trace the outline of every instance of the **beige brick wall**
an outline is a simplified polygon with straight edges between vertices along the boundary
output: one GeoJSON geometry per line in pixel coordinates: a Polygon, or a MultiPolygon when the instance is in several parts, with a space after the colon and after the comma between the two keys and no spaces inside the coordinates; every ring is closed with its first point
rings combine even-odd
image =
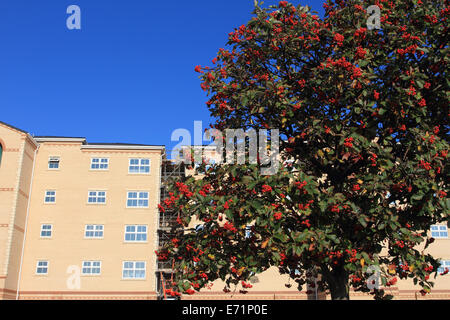
{"type": "Polygon", "coordinates": [[[38,152],[31,201],[20,290],[20,298],[47,298],[51,297],[94,298],[118,297],[127,298],[155,298],[155,247],[157,208],[159,193],[161,151],[135,150],[124,150],[82,149],[81,143],[66,143],[42,143],[38,152]],[[66,284],[69,276],[66,269],[70,266],[81,266],[84,260],[102,261],[101,276],[81,276],[80,289],[74,289],[66,284]],[[146,280],[122,280],[122,261],[146,261],[146,280]],[[148,225],[148,238],[146,243],[125,243],[124,238],[125,224],[148,225]],[[149,207],[144,209],[127,208],[127,191],[149,191],[149,207]],[[128,174],[129,158],[150,158],[150,174],[128,174]],[[104,239],[84,239],[85,224],[104,224],[104,239]],[[88,194],[90,190],[106,191],[106,204],[101,205],[88,204],[88,194]],[[109,158],[109,171],[91,171],[90,166],[92,157],[109,158]],[[37,260],[49,260],[49,275],[35,275],[37,260]],[[40,228],[43,223],[53,224],[53,234],[51,239],[40,238],[40,228]],[[48,159],[52,156],[60,156],[60,170],[48,170],[48,159]],[[45,190],[56,190],[56,204],[44,204],[45,190]]]}
{"type": "Polygon", "coordinates": [[[31,179],[31,174],[33,163],[34,153],[37,147],[36,143],[25,133],[0,124],[0,141],[4,150],[0,170],[0,277],[1,283],[0,288],[5,299],[16,295],[16,291],[18,279],[18,274],[23,241],[26,216],[28,204],[28,198],[31,179]]]}

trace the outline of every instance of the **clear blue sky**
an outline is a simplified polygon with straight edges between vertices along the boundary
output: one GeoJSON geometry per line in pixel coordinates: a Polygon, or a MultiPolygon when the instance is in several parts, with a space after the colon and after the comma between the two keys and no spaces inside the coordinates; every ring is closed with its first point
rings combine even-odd
{"type": "MultiPolygon", "coordinates": [[[[177,143],[169,141],[173,129],[184,128],[193,131],[193,120],[202,120],[205,126],[211,122],[205,103],[208,99],[200,87],[200,81],[193,68],[197,65],[210,65],[219,48],[225,47],[228,33],[251,19],[253,0],[195,0],[191,1],[119,0],[38,0],[0,0],[0,120],[37,135],[84,136],[91,142],[120,142],[165,145],[170,149],[177,143]],[[81,7],[82,30],[68,30],[66,26],[67,7],[72,4],[81,7]]],[[[322,16],[322,0],[303,0],[292,2],[310,6],[322,16]]],[[[279,1],[269,0],[264,5],[275,4],[279,1]]]]}

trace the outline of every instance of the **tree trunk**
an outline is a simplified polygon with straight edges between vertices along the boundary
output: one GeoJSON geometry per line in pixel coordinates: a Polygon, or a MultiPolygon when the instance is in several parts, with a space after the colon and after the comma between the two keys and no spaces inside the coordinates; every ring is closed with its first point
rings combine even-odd
{"type": "Polygon", "coordinates": [[[336,285],[332,286],[330,286],[330,291],[332,300],[349,300],[349,292],[348,277],[345,278],[343,277],[336,279],[336,285]]]}
{"type": "Polygon", "coordinates": [[[325,273],[325,279],[328,284],[330,291],[332,300],[349,300],[349,275],[342,267],[334,268],[331,272],[329,271],[325,273]]]}

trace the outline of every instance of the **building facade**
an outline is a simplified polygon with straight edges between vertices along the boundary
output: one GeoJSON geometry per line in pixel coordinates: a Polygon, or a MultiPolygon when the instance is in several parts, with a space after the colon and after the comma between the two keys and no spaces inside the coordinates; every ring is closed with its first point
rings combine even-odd
{"type": "Polygon", "coordinates": [[[161,164],[165,148],[160,146],[117,144],[90,144],[83,138],[45,137],[33,137],[22,131],[1,123],[0,128],[2,159],[0,170],[0,255],[1,262],[0,277],[0,292],[5,299],[156,299],[155,254],[158,240],[155,236],[157,226],[161,164]]]}
{"type": "MultiPolygon", "coordinates": [[[[71,137],[33,137],[24,131],[0,121],[0,299],[157,299],[163,297],[163,279],[170,277],[171,265],[159,264],[154,253],[162,242],[167,240],[167,230],[177,217],[159,214],[158,205],[164,196],[164,182],[171,177],[179,177],[190,173],[165,160],[165,146],[120,144],[88,143],[85,138],[71,137]]],[[[246,294],[222,292],[223,284],[216,282],[212,288],[182,299],[325,299],[329,297],[312,289],[313,293],[299,292],[294,283],[273,268],[252,279],[253,288],[246,294]]],[[[443,267],[450,266],[450,243],[447,226],[437,226],[431,231],[436,240],[428,251],[443,260],[443,267]]],[[[389,289],[398,299],[423,299],[419,293],[420,288],[413,286],[412,282],[399,282],[397,287],[389,289]]],[[[436,285],[428,299],[450,299],[450,274],[436,279],[436,285]]],[[[372,299],[367,295],[352,293],[351,299],[372,299]]],[[[211,150],[208,158],[215,158],[211,150]]]]}

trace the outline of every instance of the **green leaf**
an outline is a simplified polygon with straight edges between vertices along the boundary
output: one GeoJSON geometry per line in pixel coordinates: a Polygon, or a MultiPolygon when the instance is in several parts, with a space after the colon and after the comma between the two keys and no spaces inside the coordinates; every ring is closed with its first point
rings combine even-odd
{"type": "Polygon", "coordinates": [[[358,220],[363,227],[367,227],[367,222],[365,220],[366,217],[362,215],[362,216],[359,217],[358,220]]]}
{"type": "Polygon", "coordinates": [[[321,212],[325,212],[328,206],[328,202],[325,200],[321,200],[319,203],[319,205],[321,212]]]}
{"type": "Polygon", "coordinates": [[[369,60],[362,60],[358,62],[359,66],[359,67],[363,67],[367,66],[370,62],[369,60]]]}
{"type": "Polygon", "coordinates": [[[423,194],[421,193],[417,194],[414,194],[411,198],[411,199],[419,201],[420,200],[423,198],[423,194]]]}

